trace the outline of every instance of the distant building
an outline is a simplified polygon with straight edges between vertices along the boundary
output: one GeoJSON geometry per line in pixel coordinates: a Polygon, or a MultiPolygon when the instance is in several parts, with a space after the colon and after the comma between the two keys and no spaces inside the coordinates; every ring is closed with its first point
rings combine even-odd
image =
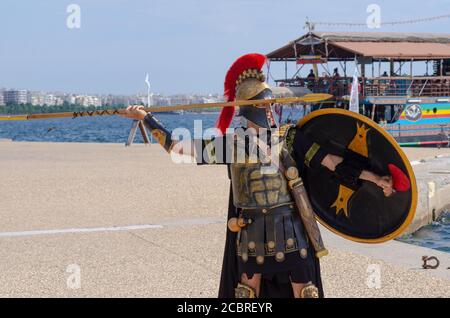
{"type": "Polygon", "coordinates": [[[168,97],[158,94],[152,96],[152,106],[164,106],[171,105],[171,99],[168,97]]]}
{"type": "MultiPolygon", "coordinates": [[[[62,92],[46,92],[8,89],[0,88],[0,105],[13,104],[30,104],[34,106],[60,106],[66,103],[70,105],[80,105],[86,107],[99,107],[103,106],[114,107],[123,107],[129,105],[148,105],[148,97],[146,93],[139,93],[135,95],[115,95],[111,94],[105,95],[91,95],[77,94],[62,92]]],[[[166,95],[156,93],[152,93],[150,97],[150,104],[153,106],[167,106],[183,104],[202,103],[208,103],[222,101],[223,97],[218,94],[188,94],[166,95]]]]}
{"type": "Polygon", "coordinates": [[[77,95],[75,98],[75,104],[87,107],[89,106],[93,106],[98,107],[102,105],[102,103],[101,98],[97,97],[98,96],[81,95],[77,95]]]}
{"type": "Polygon", "coordinates": [[[68,104],[72,105],[76,103],[76,96],[72,94],[66,94],[64,97],[63,101],[68,103],[68,104]]]}
{"type": "Polygon", "coordinates": [[[133,99],[132,97],[119,95],[108,95],[102,98],[102,105],[107,106],[118,107],[116,106],[122,107],[126,105],[129,105],[133,99]]]}
{"type": "Polygon", "coordinates": [[[0,106],[4,106],[5,105],[4,96],[4,90],[2,89],[0,89],[0,106]]]}
{"type": "Polygon", "coordinates": [[[6,90],[4,93],[4,103],[9,104],[26,104],[27,102],[27,91],[25,90],[6,90]]]}
{"type": "Polygon", "coordinates": [[[59,96],[56,96],[55,99],[55,106],[62,106],[64,103],[64,98],[59,96]]]}
{"type": "Polygon", "coordinates": [[[34,106],[43,105],[44,105],[45,100],[45,96],[44,93],[40,92],[28,92],[28,103],[34,106]]]}
{"type": "Polygon", "coordinates": [[[44,101],[44,104],[48,106],[55,106],[56,102],[56,99],[54,95],[52,94],[46,94],[44,101]]]}

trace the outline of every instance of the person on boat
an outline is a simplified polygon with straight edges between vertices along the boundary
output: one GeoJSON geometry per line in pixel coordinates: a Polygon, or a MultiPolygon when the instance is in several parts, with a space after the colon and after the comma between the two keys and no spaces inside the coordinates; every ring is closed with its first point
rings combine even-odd
{"type": "Polygon", "coordinates": [[[341,77],[339,73],[338,68],[334,68],[332,77],[330,93],[337,97],[341,97],[343,94],[343,85],[341,81],[341,77]]]}
{"type": "Polygon", "coordinates": [[[311,69],[307,77],[307,86],[309,90],[313,91],[315,87],[315,81],[316,77],[314,72],[313,69],[311,69]]]}
{"type": "Polygon", "coordinates": [[[334,68],[333,73],[333,78],[338,79],[341,77],[339,73],[338,68],[334,68]]]}
{"type": "MultiPolygon", "coordinates": [[[[317,144],[307,139],[303,133],[294,125],[278,128],[270,106],[240,106],[238,115],[242,117],[246,123],[242,128],[229,128],[234,115],[235,107],[224,107],[216,124],[217,134],[213,139],[206,139],[175,141],[170,133],[151,113],[146,113],[141,106],[128,106],[125,117],[143,121],[147,128],[167,152],[173,152],[193,156],[198,164],[223,164],[227,166],[230,183],[228,214],[229,226],[227,230],[219,292],[219,297],[224,298],[286,297],[305,298],[324,297],[319,261],[306,231],[306,227],[299,215],[287,179],[288,175],[281,165],[272,164],[277,160],[270,159],[282,154],[276,146],[283,142],[295,162],[300,176],[307,169],[319,169],[323,167],[343,174],[354,179],[363,179],[373,182],[383,189],[384,194],[388,196],[393,193],[392,180],[388,177],[381,177],[371,172],[353,167],[350,162],[342,158],[328,153],[317,144]],[[236,229],[232,227],[230,222],[237,219],[244,223],[236,229]],[[241,160],[236,156],[243,154],[241,160]]],[[[267,58],[260,54],[247,54],[236,60],[227,73],[225,80],[225,94],[227,101],[273,99],[272,91],[266,82],[262,70],[267,58]]]]}
{"type": "Polygon", "coordinates": [[[325,72],[323,72],[322,75],[322,77],[319,82],[320,92],[324,93],[328,93],[330,89],[330,80],[328,74],[325,72]]]}

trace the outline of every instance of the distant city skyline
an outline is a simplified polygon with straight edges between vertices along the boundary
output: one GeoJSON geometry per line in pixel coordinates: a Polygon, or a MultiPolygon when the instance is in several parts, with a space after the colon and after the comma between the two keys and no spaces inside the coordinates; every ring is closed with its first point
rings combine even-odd
{"type": "Polygon", "coordinates": [[[35,106],[61,106],[65,104],[74,105],[102,107],[100,106],[121,106],[135,104],[149,105],[156,106],[167,106],[183,104],[219,102],[223,100],[221,94],[181,94],[167,95],[151,93],[150,98],[148,94],[140,93],[127,95],[109,94],[78,94],[70,92],[56,92],[36,91],[21,89],[10,89],[0,88],[0,106],[4,106],[9,104],[16,105],[27,104],[35,106]]]}
{"type": "MultiPolygon", "coordinates": [[[[57,94],[63,94],[86,95],[118,95],[116,96],[124,95],[128,96],[137,95],[143,95],[147,96],[147,90],[145,89],[136,90],[135,92],[126,93],[122,93],[106,92],[100,93],[93,91],[81,91],[67,90],[69,91],[46,89],[30,89],[26,87],[10,87],[0,86],[0,91],[11,90],[25,90],[29,92],[57,94]]],[[[220,95],[223,93],[221,92],[177,92],[165,94],[165,93],[155,91],[151,90],[151,95],[165,95],[169,96],[176,95],[200,95],[204,96],[211,95],[220,95]]]]}
{"type": "MultiPolygon", "coordinates": [[[[368,5],[375,3],[381,7],[381,21],[392,21],[434,16],[450,13],[450,0],[409,1],[365,0],[348,0],[330,5],[329,1],[319,0],[312,2],[289,0],[219,0],[215,1],[199,0],[139,0],[128,2],[121,0],[45,0],[41,1],[3,0],[0,4],[0,87],[39,91],[72,92],[88,94],[105,94],[128,95],[146,91],[145,77],[148,72],[153,92],[164,94],[193,94],[222,93],[223,78],[229,66],[238,56],[250,52],[268,53],[305,33],[304,24],[308,16],[312,21],[365,22],[369,15],[366,11],[368,5]],[[71,13],[66,11],[71,3],[80,7],[80,28],[68,28],[67,20],[71,13]]],[[[409,24],[377,29],[359,28],[318,27],[318,31],[439,32],[450,32],[450,20],[446,19],[417,24],[409,24]]],[[[272,63],[271,70],[273,77],[281,78],[284,71],[284,63],[272,63]]]]}

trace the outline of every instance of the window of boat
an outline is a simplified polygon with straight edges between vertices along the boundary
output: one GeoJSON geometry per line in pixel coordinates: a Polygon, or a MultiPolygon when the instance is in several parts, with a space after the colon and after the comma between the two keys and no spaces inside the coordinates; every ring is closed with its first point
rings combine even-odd
{"type": "Polygon", "coordinates": [[[403,105],[365,105],[365,111],[364,115],[372,119],[376,122],[381,125],[386,124],[390,124],[394,123],[398,121],[403,111],[403,105]]]}

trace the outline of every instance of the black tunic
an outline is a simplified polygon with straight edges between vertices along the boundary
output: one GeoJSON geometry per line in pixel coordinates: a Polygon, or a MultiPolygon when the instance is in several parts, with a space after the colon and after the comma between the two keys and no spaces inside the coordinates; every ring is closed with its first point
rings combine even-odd
{"type": "MultiPolygon", "coordinates": [[[[287,254],[284,262],[279,263],[269,257],[266,259],[262,276],[260,295],[261,298],[289,298],[293,296],[291,281],[302,283],[307,283],[311,281],[319,290],[320,297],[323,297],[323,291],[320,272],[320,266],[319,261],[314,255],[313,246],[308,246],[308,257],[305,259],[301,259],[298,253],[293,253],[287,254]]],[[[232,232],[227,229],[219,292],[219,298],[234,298],[234,291],[240,279],[240,275],[243,270],[242,263],[237,255],[236,244],[237,233],[232,232]]],[[[300,130],[296,129],[293,147],[293,156],[296,161],[301,176],[303,177],[306,169],[319,169],[322,161],[326,154],[321,148],[310,162],[309,168],[304,165],[304,158],[313,143],[307,139],[300,130]]],[[[228,219],[239,216],[237,210],[233,203],[233,193],[230,185],[230,190],[228,208],[228,219]]],[[[246,274],[250,277],[255,273],[262,273],[256,269],[261,265],[256,265],[244,266],[246,274]]],[[[205,163],[203,159],[198,161],[200,164],[205,163]]],[[[221,143],[226,149],[226,141],[221,143]]],[[[249,258],[249,262],[255,262],[249,258]]],[[[201,151],[204,147],[204,144],[202,144],[201,151]]]]}

